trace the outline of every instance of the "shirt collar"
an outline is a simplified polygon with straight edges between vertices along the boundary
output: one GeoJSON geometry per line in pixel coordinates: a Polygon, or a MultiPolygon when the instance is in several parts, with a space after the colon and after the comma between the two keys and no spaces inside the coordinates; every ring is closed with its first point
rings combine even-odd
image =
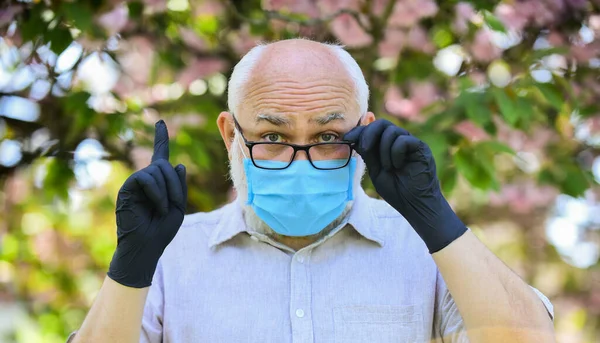
{"type": "MultiPolygon", "coordinates": [[[[382,246],[384,245],[382,234],[379,230],[378,218],[373,212],[370,199],[361,186],[355,190],[355,195],[351,210],[348,215],[347,224],[351,225],[360,235],[367,239],[375,242],[382,246]]],[[[249,233],[243,217],[243,210],[238,198],[231,203],[222,208],[223,213],[215,229],[210,236],[208,244],[212,248],[231,239],[240,233],[245,232],[249,233]]]]}
{"type": "Polygon", "coordinates": [[[210,249],[232,238],[242,232],[247,232],[247,228],[243,216],[243,211],[238,199],[236,198],[232,203],[228,204],[222,209],[223,213],[221,214],[220,219],[215,229],[210,236],[208,244],[209,244],[210,249]]]}
{"type": "Polygon", "coordinates": [[[367,239],[375,242],[384,247],[385,242],[383,238],[383,233],[378,229],[382,226],[379,225],[378,218],[373,211],[372,202],[368,195],[365,192],[362,187],[358,187],[355,191],[354,198],[354,202],[350,211],[348,219],[348,223],[362,236],[367,239]]]}

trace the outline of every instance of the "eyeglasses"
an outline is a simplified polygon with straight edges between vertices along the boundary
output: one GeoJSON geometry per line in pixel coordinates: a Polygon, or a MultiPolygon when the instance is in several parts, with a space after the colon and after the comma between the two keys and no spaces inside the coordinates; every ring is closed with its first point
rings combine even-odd
{"type": "MultiPolygon", "coordinates": [[[[253,142],[249,141],[244,137],[243,132],[237,120],[233,117],[235,127],[239,131],[246,146],[249,150],[252,162],[257,168],[273,170],[280,170],[288,168],[295,158],[297,151],[305,151],[309,161],[314,168],[321,170],[333,170],[343,168],[347,166],[352,156],[353,142],[343,141],[317,143],[305,145],[300,145],[278,142],[253,142]]],[[[360,119],[355,127],[360,126],[360,119]]]]}

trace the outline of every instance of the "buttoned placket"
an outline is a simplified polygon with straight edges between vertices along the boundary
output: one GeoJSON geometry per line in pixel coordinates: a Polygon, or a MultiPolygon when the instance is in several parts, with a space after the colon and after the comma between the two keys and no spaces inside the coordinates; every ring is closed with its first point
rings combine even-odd
{"type": "Polygon", "coordinates": [[[297,343],[306,343],[313,342],[313,330],[312,311],[311,307],[312,301],[311,297],[312,291],[310,272],[310,258],[313,246],[309,246],[296,252],[291,259],[290,274],[290,316],[292,328],[292,342],[297,343]]]}
{"type": "Polygon", "coordinates": [[[292,249],[280,243],[275,241],[265,234],[254,232],[250,233],[250,238],[256,242],[261,242],[269,244],[284,251],[291,252],[292,256],[290,263],[290,306],[289,311],[292,330],[292,343],[310,343],[314,342],[314,327],[312,317],[312,288],[310,272],[310,260],[313,249],[324,243],[325,240],[329,239],[345,226],[348,223],[345,221],[328,234],[317,241],[296,252],[292,249]]]}

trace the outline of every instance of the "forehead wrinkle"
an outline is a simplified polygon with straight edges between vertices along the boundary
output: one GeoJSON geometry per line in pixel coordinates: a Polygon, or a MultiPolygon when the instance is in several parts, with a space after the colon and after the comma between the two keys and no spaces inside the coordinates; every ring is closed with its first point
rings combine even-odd
{"type": "Polygon", "coordinates": [[[308,87],[293,89],[283,88],[272,83],[261,87],[253,87],[249,89],[245,98],[244,97],[244,102],[253,101],[263,101],[273,99],[277,101],[285,101],[286,99],[295,100],[302,98],[302,101],[327,100],[330,98],[345,98],[345,101],[351,102],[353,98],[353,94],[352,90],[346,87],[324,86],[308,87]]]}
{"type": "Polygon", "coordinates": [[[324,84],[324,79],[301,82],[296,81],[261,78],[262,79],[254,79],[249,82],[246,92],[246,97],[251,97],[256,93],[262,91],[267,92],[271,91],[300,90],[312,90],[322,92],[330,89],[335,90],[343,90],[349,93],[353,93],[353,86],[344,80],[336,79],[329,79],[325,81],[328,82],[324,84]]]}

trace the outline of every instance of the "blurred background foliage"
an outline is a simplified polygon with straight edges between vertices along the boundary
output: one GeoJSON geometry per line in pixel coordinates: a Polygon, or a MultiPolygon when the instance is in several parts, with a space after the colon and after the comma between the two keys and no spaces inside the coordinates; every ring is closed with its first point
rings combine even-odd
{"type": "MultiPolygon", "coordinates": [[[[440,1],[428,0],[222,0],[151,0],[9,1],[0,4],[0,252],[0,342],[61,342],[80,325],[99,288],[115,248],[114,202],[118,189],[129,173],[148,164],[154,121],[165,118],[171,134],[171,161],[188,166],[189,212],[212,210],[235,197],[227,177],[227,155],[214,122],[220,111],[226,110],[226,83],[234,64],[257,42],[299,37],[344,44],[361,66],[371,88],[370,108],[378,116],[394,120],[431,145],[444,191],[461,217],[483,241],[525,280],[549,295],[555,306],[559,342],[597,342],[600,335],[599,203],[600,157],[600,0],[440,1]]],[[[376,197],[368,180],[364,181],[367,191],[376,197]]]]}

